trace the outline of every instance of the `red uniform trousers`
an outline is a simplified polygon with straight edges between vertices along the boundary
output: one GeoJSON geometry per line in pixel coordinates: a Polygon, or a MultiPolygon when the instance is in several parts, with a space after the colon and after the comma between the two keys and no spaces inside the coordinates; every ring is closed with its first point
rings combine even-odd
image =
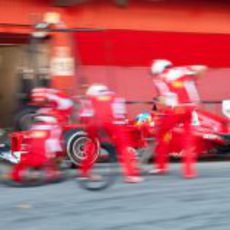
{"type": "MultiPolygon", "coordinates": [[[[90,138],[94,139],[98,138],[102,142],[104,137],[102,139],[100,132],[104,132],[102,133],[106,135],[106,138],[109,138],[109,143],[110,143],[114,146],[115,146],[118,158],[123,170],[124,176],[139,176],[140,174],[139,170],[137,166],[137,162],[136,158],[135,151],[130,145],[130,137],[125,125],[124,124],[120,125],[116,125],[111,123],[102,123],[104,124],[96,125],[88,125],[86,129],[88,134],[90,138]]],[[[84,160],[81,167],[83,175],[87,175],[89,171],[92,166],[91,162],[92,162],[94,156],[93,153],[95,149],[94,149],[93,145],[88,144],[86,148],[87,155],[86,160],[84,160]]]]}
{"type": "Polygon", "coordinates": [[[172,136],[171,133],[172,129],[179,125],[183,125],[184,129],[183,128],[184,134],[181,140],[183,148],[183,175],[186,177],[192,177],[196,175],[196,171],[194,167],[194,164],[196,160],[196,154],[195,149],[196,151],[195,141],[192,135],[192,128],[191,124],[192,114],[193,108],[191,107],[185,108],[187,107],[178,107],[171,109],[167,109],[164,116],[160,120],[159,125],[159,129],[157,133],[156,141],[157,143],[155,151],[156,157],[156,166],[162,173],[167,172],[168,168],[169,155],[170,151],[170,141],[172,136]]]}

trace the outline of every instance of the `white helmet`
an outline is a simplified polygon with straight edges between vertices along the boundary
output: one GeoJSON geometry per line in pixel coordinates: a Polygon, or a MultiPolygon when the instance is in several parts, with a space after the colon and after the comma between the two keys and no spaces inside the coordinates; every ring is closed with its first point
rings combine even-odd
{"type": "Polygon", "coordinates": [[[95,84],[91,85],[88,89],[87,88],[86,95],[91,96],[97,96],[110,92],[107,86],[106,86],[102,84],[95,84]]]}
{"type": "Polygon", "coordinates": [[[57,119],[53,116],[45,115],[42,114],[35,117],[35,119],[36,121],[41,122],[53,124],[56,124],[57,123],[57,119]]]}
{"type": "Polygon", "coordinates": [[[158,60],[154,60],[151,66],[151,73],[154,74],[154,75],[163,73],[164,70],[168,67],[172,66],[172,62],[168,61],[170,60],[162,59],[156,59],[158,60]]]}

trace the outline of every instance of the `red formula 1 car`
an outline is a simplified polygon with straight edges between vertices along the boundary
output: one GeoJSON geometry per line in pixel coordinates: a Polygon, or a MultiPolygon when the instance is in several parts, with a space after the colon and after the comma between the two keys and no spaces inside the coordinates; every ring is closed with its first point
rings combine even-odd
{"type": "MultiPolygon", "coordinates": [[[[213,154],[221,154],[230,153],[230,123],[229,119],[211,113],[200,109],[194,111],[193,118],[193,132],[197,147],[197,151],[200,155],[212,153],[213,154]]],[[[182,143],[178,141],[179,136],[182,135],[182,127],[179,126],[172,131],[172,152],[182,153],[180,143],[182,143]]]]}
{"type": "MultiPolygon", "coordinates": [[[[198,109],[193,114],[193,132],[198,148],[198,152],[202,155],[208,153],[223,153],[230,152],[230,136],[229,119],[200,109],[198,109]]],[[[156,112],[150,113],[140,114],[134,119],[127,122],[128,130],[132,135],[132,146],[136,149],[142,149],[148,146],[147,139],[154,139],[157,131],[158,120],[160,115],[156,112]]],[[[79,165],[84,155],[84,146],[88,138],[81,124],[67,124],[64,128],[64,136],[65,150],[71,161],[73,161],[79,165]]],[[[180,156],[182,153],[182,147],[179,140],[183,130],[183,126],[177,125],[179,126],[172,130],[172,147],[171,152],[173,156],[180,156]]],[[[229,100],[225,100],[223,104],[223,113],[227,116],[229,116],[229,100]]],[[[103,143],[107,143],[107,140],[102,138],[101,142],[102,152],[106,150],[103,143]]],[[[95,149],[97,157],[100,153],[100,149],[98,141],[95,149]]]]}
{"type": "MultiPolygon", "coordinates": [[[[194,139],[197,147],[197,151],[200,156],[208,155],[212,154],[217,155],[223,154],[230,153],[230,119],[222,116],[211,113],[201,109],[197,109],[197,110],[193,112],[193,120],[192,122],[194,139]]],[[[139,126],[139,129],[142,130],[142,137],[144,134],[144,139],[150,137],[154,137],[156,135],[158,123],[158,119],[162,116],[167,116],[167,114],[159,114],[156,112],[151,113],[147,113],[139,114],[135,122],[133,122],[133,125],[139,126]]],[[[171,141],[171,155],[173,156],[180,157],[183,153],[181,142],[182,137],[183,133],[183,125],[182,124],[174,128],[171,133],[172,136],[171,141]]],[[[229,107],[227,108],[222,108],[225,115],[229,116],[229,107]]]]}
{"type": "MultiPolygon", "coordinates": [[[[61,143],[63,147],[63,155],[66,161],[70,160],[74,165],[79,165],[81,161],[84,157],[84,148],[85,144],[89,139],[86,133],[80,124],[66,124],[63,129],[63,131],[61,143]]],[[[4,149],[0,157],[0,158],[4,158],[8,160],[13,163],[18,163],[20,160],[22,155],[28,153],[29,146],[28,145],[30,137],[37,130],[27,130],[23,131],[16,131],[10,134],[9,133],[10,143],[9,147],[11,151],[7,151],[7,147],[3,144],[4,145],[2,149],[4,149]]],[[[95,159],[99,154],[100,150],[99,143],[95,139],[95,159]]]]}

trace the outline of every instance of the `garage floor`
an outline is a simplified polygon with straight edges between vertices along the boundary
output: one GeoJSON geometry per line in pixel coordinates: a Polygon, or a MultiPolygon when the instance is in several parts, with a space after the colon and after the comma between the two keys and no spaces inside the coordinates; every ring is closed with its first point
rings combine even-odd
{"type": "Polygon", "coordinates": [[[201,229],[206,230],[229,229],[230,221],[229,217],[230,207],[230,171],[229,162],[216,162],[214,163],[199,163],[198,167],[200,174],[199,178],[191,180],[185,180],[181,178],[179,171],[180,164],[171,164],[171,174],[164,176],[147,176],[145,182],[138,184],[124,184],[121,179],[112,187],[108,190],[97,192],[89,192],[80,189],[74,180],[67,181],[63,183],[34,188],[16,188],[0,187],[1,198],[0,213],[0,223],[1,229],[16,230],[48,230],[52,229],[79,230],[83,229],[106,230],[164,230],[168,229],[173,230],[192,230],[201,229]]]}

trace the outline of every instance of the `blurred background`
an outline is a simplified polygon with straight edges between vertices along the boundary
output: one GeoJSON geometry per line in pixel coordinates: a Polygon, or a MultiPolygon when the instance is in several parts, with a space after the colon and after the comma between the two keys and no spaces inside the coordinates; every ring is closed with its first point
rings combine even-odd
{"type": "MultiPolygon", "coordinates": [[[[86,86],[93,82],[105,83],[130,101],[150,101],[155,95],[154,87],[149,76],[149,67],[154,58],[165,58],[171,60],[177,65],[204,64],[210,67],[208,72],[199,82],[199,88],[203,101],[207,102],[205,108],[219,113],[221,100],[229,97],[230,69],[230,3],[226,0],[198,0],[194,1],[172,0],[29,0],[12,0],[6,1],[0,0],[0,74],[1,78],[0,91],[0,124],[5,127],[11,124],[14,112],[18,107],[27,101],[27,96],[30,89],[35,86],[48,85],[59,88],[63,88],[71,94],[82,94],[86,86]]],[[[129,112],[130,116],[149,108],[146,104],[129,105],[129,112]]]]}
{"type": "MultiPolygon", "coordinates": [[[[129,101],[128,107],[129,117],[132,118],[141,112],[150,111],[152,105],[151,101],[157,95],[150,74],[150,67],[153,59],[169,59],[176,65],[205,64],[210,68],[198,82],[198,86],[203,102],[201,106],[214,113],[221,114],[221,101],[230,97],[230,0],[224,0],[23,0],[0,0],[0,137],[8,134],[1,128],[13,128],[18,113],[28,107],[33,113],[40,108],[32,107],[29,96],[32,88],[40,86],[48,86],[66,91],[71,97],[82,95],[91,83],[103,83],[129,101]]],[[[180,164],[171,164],[169,176],[145,176],[146,181],[139,185],[128,185],[120,182],[114,188],[96,193],[91,193],[77,188],[77,181],[71,180],[47,186],[17,189],[1,186],[0,228],[9,230],[86,229],[103,230],[113,230],[174,229],[178,230],[215,229],[229,229],[229,192],[229,158],[223,157],[221,162],[201,162],[197,164],[199,176],[196,180],[181,180],[180,164]]],[[[77,156],[84,156],[85,143],[88,139],[86,134],[75,135],[79,130],[66,129],[64,144],[68,147],[65,151],[77,156]],[[76,147],[79,136],[83,142],[76,147]],[[68,139],[74,144],[67,144],[68,139]]],[[[142,134],[136,137],[134,144],[138,145],[140,156],[148,153],[147,160],[152,157],[152,144],[144,146],[142,134]]],[[[213,141],[213,133],[217,133],[215,127],[224,124],[218,117],[216,123],[208,119],[211,132],[204,138],[208,143],[213,141]]],[[[221,137],[225,145],[211,153],[229,152],[229,133],[224,133],[221,137]]],[[[18,149],[12,151],[14,158],[18,152],[20,158],[27,146],[21,141],[15,138],[18,149]]],[[[11,151],[2,152],[3,159],[12,159],[11,151]]],[[[108,156],[109,150],[102,146],[102,156],[108,156]]],[[[174,153],[175,159],[181,158],[181,151],[174,153]]],[[[0,173],[1,179],[9,179],[7,174],[0,173]]],[[[6,146],[0,142],[0,148],[10,147],[10,141],[6,146]]],[[[69,179],[75,178],[75,171],[71,169],[74,174],[69,179]]],[[[41,176],[46,177],[41,168],[41,176]]],[[[23,121],[30,120],[25,116],[23,121]]]]}

